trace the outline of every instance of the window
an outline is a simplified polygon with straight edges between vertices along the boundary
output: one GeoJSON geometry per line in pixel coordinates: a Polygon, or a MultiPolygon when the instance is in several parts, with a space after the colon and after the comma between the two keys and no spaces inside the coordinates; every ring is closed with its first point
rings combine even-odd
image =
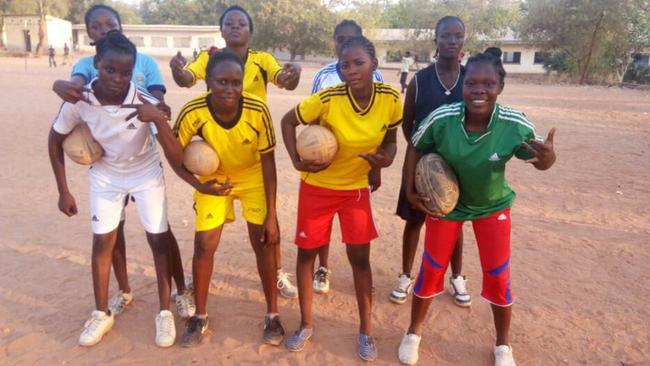
{"type": "Polygon", "coordinates": [[[535,52],[534,55],[534,64],[542,64],[547,60],[550,55],[548,52],[535,52]]]}
{"type": "Polygon", "coordinates": [[[633,62],[636,64],[643,64],[647,65],[650,64],[650,56],[649,54],[645,54],[637,53],[632,55],[633,59],[633,62]]]}
{"type": "Polygon", "coordinates": [[[199,37],[198,40],[198,44],[199,48],[209,48],[213,46],[214,44],[214,39],[210,37],[199,37]]]}
{"type": "Polygon", "coordinates": [[[174,48],[188,48],[190,47],[191,39],[190,37],[174,37],[173,40],[174,48]]]}
{"type": "Polygon", "coordinates": [[[130,41],[137,47],[144,47],[144,37],[140,36],[131,36],[133,37],[129,37],[130,41]]]}
{"type": "Polygon", "coordinates": [[[167,37],[154,37],[156,36],[152,37],[152,47],[159,48],[168,48],[167,37]]]}
{"type": "Polygon", "coordinates": [[[521,52],[504,52],[503,55],[503,63],[510,64],[520,64],[521,54],[521,52]]]}
{"type": "Polygon", "coordinates": [[[87,46],[90,46],[90,42],[91,42],[90,38],[87,36],[82,36],[83,40],[83,44],[87,46]]]}

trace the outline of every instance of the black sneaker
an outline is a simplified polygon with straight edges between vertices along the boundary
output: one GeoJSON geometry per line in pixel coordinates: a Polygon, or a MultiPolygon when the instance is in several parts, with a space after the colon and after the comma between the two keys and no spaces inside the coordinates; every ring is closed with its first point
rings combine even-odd
{"type": "Polygon", "coordinates": [[[192,316],[186,324],[186,328],[181,338],[181,347],[193,347],[198,345],[202,342],[203,333],[207,330],[208,326],[208,318],[201,319],[196,316],[192,316]]]}
{"type": "Polygon", "coordinates": [[[263,342],[270,345],[277,346],[281,344],[283,340],[285,332],[281,324],[279,315],[274,316],[271,320],[267,314],[264,321],[263,342]]]}

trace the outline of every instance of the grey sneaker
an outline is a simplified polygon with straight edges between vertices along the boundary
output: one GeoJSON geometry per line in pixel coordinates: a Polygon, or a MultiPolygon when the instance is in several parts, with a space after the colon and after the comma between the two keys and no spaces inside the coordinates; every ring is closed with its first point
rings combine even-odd
{"type": "Polygon", "coordinates": [[[313,286],[314,292],[321,294],[325,294],[329,292],[330,286],[330,271],[326,268],[321,265],[314,274],[313,279],[313,286]]]}
{"type": "Polygon", "coordinates": [[[271,345],[276,346],[280,345],[284,338],[285,331],[281,323],[279,315],[275,315],[272,319],[268,316],[270,315],[266,315],[264,320],[263,343],[271,345]]]}
{"type": "Polygon", "coordinates": [[[199,345],[201,342],[204,334],[208,327],[208,318],[201,319],[196,316],[194,316],[189,319],[187,323],[186,328],[181,338],[181,346],[186,347],[193,347],[199,345]]]}
{"type": "Polygon", "coordinates": [[[372,361],[376,360],[378,352],[373,338],[364,334],[359,334],[358,343],[359,341],[359,357],[366,361],[372,361]]]}
{"type": "Polygon", "coordinates": [[[127,307],[127,306],[131,304],[133,300],[133,297],[131,293],[125,293],[120,290],[120,291],[116,294],[110,299],[108,307],[111,313],[116,316],[122,313],[127,307]]]}
{"type": "Polygon", "coordinates": [[[293,352],[297,352],[301,351],[304,347],[306,343],[312,336],[313,332],[313,328],[302,328],[294,332],[287,340],[286,345],[288,350],[293,352]]]}
{"type": "Polygon", "coordinates": [[[470,296],[467,290],[467,280],[465,276],[460,275],[456,277],[450,276],[448,289],[449,293],[453,296],[455,304],[461,307],[467,307],[471,306],[472,301],[470,296]]]}

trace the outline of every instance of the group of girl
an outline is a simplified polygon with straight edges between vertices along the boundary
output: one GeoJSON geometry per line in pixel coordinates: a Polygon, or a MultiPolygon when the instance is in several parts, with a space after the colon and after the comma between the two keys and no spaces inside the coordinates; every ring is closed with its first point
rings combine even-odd
{"type": "MultiPolygon", "coordinates": [[[[484,272],[482,296],[492,304],[497,335],[495,365],[515,365],[508,336],[512,299],[510,284],[510,208],[515,195],[504,179],[505,164],[513,155],[543,170],[554,164],[553,129],[545,141],[535,135],[534,127],[521,112],[497,104],[505,76],[498,49],[471,56],[464,69],[457,60],[464,41],[465,26],[458,17],[443,17],[436,26],[437,62],[416,74],[408,87],[404,107],[399,92],[381,81],[373,44],[362,35],[361,29],[354,21],[344,21],[336,27],[334,37],[338,62],[324,67],[315,77],[313,93],[282,117],[282,138],[294,168],[301,172],[295,241],[298,248],[296,271],[301,317],[300,327],[285,340],[288,351],[301,351],[314,332],[311,306],[313,291],[323,293],[329,290],[328,250],[334,214],[338,214],[348,259],[351,265],[359,312],[358,357],[371,362],[379,355],[372,334],[372,276],[370,262],[370,241],[378,237],[371,213],[370,192],[381,186],[381,169],[391,166],[396,154],[397,129],[402,125],[408,144],[398,213],[406,219],[403,250],[404,267],[397,287],[389,297],[396,303],[404,303],[410,291],[414,292],[411,321],[399,347],[399,360],[406,364],[416,364],[423,322],[432,297],[442,292],[444,273],[457,244],[463,221],[472,221],[484,272]],[[421,154],[431,152],[441,154],[458,175],[461,193],[457,208],[445,217],[426,210],[424,199],[414,191],[415,164],[421,154]],[[324,164],[301,159],[296,150],[296,127],[316,123],[331,129],[340,145],[333,162],[324,164]],[[425,248],[420,273],[413,284],[410,275],[420,227],[426,222],[425,248]],[[314,273],[315,257],[320,256],[320,268],[314,273]]],[[[188,318],[180,343],[187,348],[200,344],[208,323],[206,303],[214,259],[224,224],[235,220],[233,201],[240,200],[267,305],[262,338],[265,344],[280,345],[286,337],[276,306],[278,287],[285,296],[296,297],[295,289],[280,268],[279,229],[276,207],[275,133],[266,101],[266,83],[291,90],[298,86],[301,69],[296,63],[280,66],[270,54],[248,48],[254,25],[245,9],[234,5],[224,11],[219,21],[227,49],[204,51],[190,64],[179,54],[169,63],[175,80],[180,86],[191,87],[199,78],[206,81],[208,91],[185,104],[170,128],[171,109],[164,103],[165,88],[154,61],[136,51],[135,46],[122,34],[119,16],[112,8],[98,4],[86,12],[87,32],[96,44],[96,56],[78,61],[70,81],[56,81],[53,90],[65,100],[49,133],[49,153],[59,193],[59,209],[70,217],[78,212],[66,181],[62,142],[79,123],[86,123],[105,155],[90,167],[90,215],[93,232],[92,271],[96,308],[84,326],[78,344],[93,346],[111,329],[115,317],[133,300],[125,270],[124,207],[131,199],[135,204],[153,254],[159,290],[160,311],[156,316],[156,344],[161,347],[173,346],[176,336],[174,317],[170,311],[171,279],[177,284],[174,297],[180,317],[188,318]],[[165,186],[155,140],[159,143],[174,173],[194,187],[195,233],[191,286],[186,286],[178,246],[168,222],[165,186]],[[194,176],[183,166],[183,148],[199,136],[216,151],[221,161],[218,171],[210,176],[194,176]],[[107,300],[111,264],[115,271],[120,291],[112,300],[107,300]]],[[[457,304],[469,305],[459,265],[453,271],[451,286],[457,304]]]]}

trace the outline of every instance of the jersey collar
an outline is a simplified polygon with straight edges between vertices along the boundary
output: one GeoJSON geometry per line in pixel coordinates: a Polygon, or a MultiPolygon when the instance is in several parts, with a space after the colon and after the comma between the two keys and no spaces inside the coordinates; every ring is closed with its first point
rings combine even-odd
{"type": "Polygon", "coordinates": [[[232,126],[226,127],[224,122],[221,121],[217,118],[216,111],[211,98],[212,92],[209,92],[205,98],[206,102],[212,118],[215,122],[220,127],[226,130],[230,130],[234,128],[239,122],[241,118],[243,107],[243,94],[240,98],[237,114],[234,119],[235,123],[232,126]]]}
{"type": "Polygon", "coordinates": [[[473,144],[480,142],[483,138],[491,134],[493,125],[494,125],[497,118],[498,118],[500,107],[499,103],[496,103],[491,115],[490,120],[488,124],[485,132],[479,136],[475,138],[471,138],[467,132],[465,125],[465,113],[466,105],[464,101],[460,103],[462,112],[461,117],[461,128],[465,136],[468,143],[473,144]]]}
{"type": "Polygon", "coordinates": [[[373,88],[371,98],[368,104],[365,109],[361,108],[354,99],[350,90],[349,86],[346,85],[346,94],[351,105],[354,111],[361,116],[365,116],[371,109],[374,103],[377,92],[376,89],[376,83],[373,82],[373,88]]]}

